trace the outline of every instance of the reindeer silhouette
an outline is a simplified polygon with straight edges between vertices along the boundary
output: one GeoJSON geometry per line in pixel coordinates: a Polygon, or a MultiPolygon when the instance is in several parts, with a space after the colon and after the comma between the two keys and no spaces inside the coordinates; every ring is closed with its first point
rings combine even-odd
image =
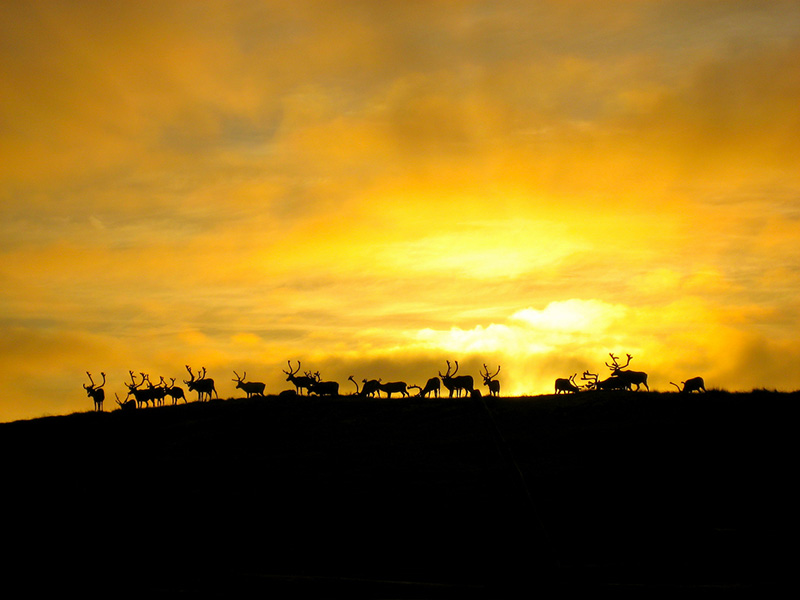
{"type": "Polygon", "coordinates": [[[172,399],[172,404],[174,405],[178,403],[179,399],[183,399],[186,404],[187,400],[185,396],[184,391],[180,386],[175,386],[175,378],[170,378],[171,384],[166,387],[166,392],[172,399]]]}
{"type": "Polygon", "coordinates": [[[489,374],[488,366],[484,363],[484,372],[480,372],[480,373],[484,380],[484,385],[488,386],[490,396],[498,397],[500,392],[500,382],[494,378],[498,375],[500,370],[500,365],[496,372],[492,375],[489,374]]]}
{"type": "Polygon", "coordinates": [[[104,389],[102,389],[106,381],[106,377],[104,372],[100,372],[103,378],[101,385],[96,385],[93,381],[91,374],[87,371],[86,373],[90,381],[90,385],[82,384],[87,393],[87,396],[93,399],[95,411],[103,412],[103,406],[105,395],[104,389]]]}
{"type": "Polygon", "coordinates": [[[576,373],[568,378],[559,378],[555,380],[555,394],[564,393],[574,393],[580,391],[580,388],[574,383],[574,379],[578,373],[576,373]]]}
{"type": "Polygon", "coordinates": [[[681,393],[691,393],[695,391],[701,391],[706,392],[704,381],[702,377],[694,377],[682,382],[683,388],[682,388],[673,382],[670,382],[671,384],[676,386],[681,393]]]}
{"type": "Polygon", "coordinates": [[[452,398],[455,391],[456,397],[460,397],[461,390],[464,390],[466,396],[467,394],[472,395],[474,384],[473,376],[465,375],[455,377],[459,367],[458,361],[455,361],[456,370],[451,373],[451,368],[450,361],[447,361],[447,373],[443,375],[439,372],[443,384],[449,391],[449,397],[452,398]]]}
{"type": "Polygon", "coordinates": [[[612,360],[612,364],[605,363],[608,368],[611,369],[613,377],[618,377],[627,384],[626,387],[632,390],[632,385],[636,384],[636,391],[639,391],[640,385],[644,385],[649,392],[649,387],[647,383],[647,373],[635,371],[623,371],[631,362],[632,356],[627,353],[627,361],[625,365],[620,366],[618,363],[618,357],[613,356],[613,353],[608,353],[612,360]]]}
{"type": "Polygon", "coordinates": [[[129,412],[137,409],[137,404],[135,399],[127,399],[124,401],[120,400],[118,395],[115,392],[116,402],[119,406],[121,411],[125,412],[129,412]]]}
{"type": "Polygon", "coordinates": [[[402,397],[406,397],[410,395],[407,391],[407,384],[404,382],[388,382],[386,383],[379,383],[379,387],[380,391],[387,393],[387,398],[391,398],[391,393],[400,393],[402,397]]]}
{"type": "Polygon", "coordinates": [[[261,382],[245,382],[246,374],[246,370],[241,377],[234,371],[236,379],[231,380],[237,382],[236,389],[242,389],[246,394],[247,398],[249,398],[253,395],[264,396],[265,384],[261,382]]]}
{"type": "Polygon", "coordinates": [[[292,370],[291,361],[287,361],[289,366],[289,371],[283,370],[284,373],[288,375],[286,381],[290,381],[295,385],[297,394],[302,396],[302,389],[306,389],[309,394],[311,387],[314,382],[314,379],[308,375],[298,377],[295,375],[299,372],[301,365],[300,361],[298,361],[298,366],[296,370],[292,370]]]}
{"type": "Polygon", "coordinates": [[[411,385],[407,387],[412,388],[417,388],[419,392],[416,397],[428,397],[428,394],[432,394],[436,397],[439,397],[440,391],[440,380],[437,376],[432,378],[428,379],[424,388],[418,385],[411,385]]]}
{"type": "Polygon", "coordinates": [[[309,393],[313,393],[322,396],[338,396],[339,392],[339,386],[338,382],[332,381],[321,381],[321,377],[319,371],[312,376],[309,372],[305,375],[311,379],[311,382],[309,388],[309,393]]]}
{"type": "Polygon", "coordinates": [[[183,380],[190,392],[197,391],[198,395],[198,401],[202,401],[206,395],[210,401],[212,396],[212,391],[218,399],[218,395],[215,388],[214,380],[210,378],[206,378],[206,368],[202,366],[202,375],[197,379],[189,366],[185,364],[185,366],[191,377],[190,381],[183,380]]]}
{"type": "Polygon", "coordinates": [[[125,383],[129,390],[126,396],[126,401],[132,394],[139,408],[145,406],[149,406],[149,402],[153,401],[155,406],[155,401],[151,389],[141,387],[145,382],[145,377],[143,373],[139,373],[142,375],[142,381],[137,384],[135,380],[135,376],[132,370],[130,370],[129,374],[131,378],[131,383],[125,383]]]}

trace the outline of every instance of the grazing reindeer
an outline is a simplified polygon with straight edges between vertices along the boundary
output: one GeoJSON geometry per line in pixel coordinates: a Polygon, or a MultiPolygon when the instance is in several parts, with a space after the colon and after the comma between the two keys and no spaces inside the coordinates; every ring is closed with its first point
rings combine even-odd
{"type": "Polygon", "coordinates": [[[137,384],[135,381],[135,377],[133,371],[129,371],[131,379],[131,383],[125,383],[129,390],[125,401],[132,395],[133,395],[138,407],[149,406],[149,402],[153,401],[155,403],[152,392],[149,388],[145,389],[140,387],[146,382],[144,376],[142,377],[142,381],[137,384]]]}
{"type": "Polygon", "coordinates": [[[265,384],[261,382],[245,382],[244,379],[246,376],[246,370],[241,378],[234,370],[234,373],[237,379],[231,380],[237,382],[236,388],[244,390],[246,394],[247,398],[249,398],[253,395],[264,396],[265,384]]]}
{"type": "Polygon", "coordinates": [[[590,373],[586,371],[582,375],[582,380],[590,382],[586,385],[586,389],[597,391],[604,391],[629,389],[629,383],[622,378],[617,376],[612,376],[602,381],[598,381],[598,374],[590,373]]]}
{"type": "Polygon", "coordinates": [[[93,381],[91,374],[87,371],[86,373],[90,381],[90,385],[82,384],[87,393],[87,396],[92,398],[94,403],[95,411],[103,412],[103,404],[105,396],[104,390],[102,389],[106,381],[106,377],[104,372],[100,372],[103,378],[103,382],[99,385],[96,385],[93,381]]]}
{"type": "Polygon", "coordinates": [[[472,394],[474,383],[472,376],[466,375],[455,377],[459,367],[458,361],[455,361],[456,369],[451,374],[450,372],[451,366],[450,361],[446,361],[448,366],[447,373],[443,375],[439,372],[443,385],[449,390],[449,397],[452,399],[454,390],[456,393],[456,397],[460,397],[461,390],[464,390],[465,396],[468,394],[472,394]]]}
{"type": "Polygon", "coordinates": [[[380,391],[387,393],[387,398],[391,398],[391,394],[394,393],[399,392],[403,398],[409,396],[409,394],[407,391],[407,384],[404,382],[389,382],[385,383],[380,383],[379,386],[380,391]]]}
{"type": "Polygon", "coordinates": [[[190,381],[183,380],[190,392],[197,391],[198,395],[198,401],[203,401],[204,396],[207,396],[209,401],[212,397],[212,392],[218,397],[215,387],[214,379],[206,378],[206,368],[202,366],[202,375],[196,380],[195,376],[188,365],[185,366],[191,377],[190,381]]]}
{"type": "Polygon", "coordinates": [[[484,372],[480,373],[484,380],[484,385],[488,386],[490,396],[498,397],[500,392],[500,382],[494,378],[498,375],[500,370],[500,365],[497,370],[493,375],[489,375],[488,367],[484,363],[484,372]]]}
{"type": "Polygon", "coordinates": [[[363,379],[362,384],[361,395],[365,397],[368,396],[373,398],[376,394],[379,395],[379,391],[381,383],[381,379],[375,379],[371,380],[363,379]]]}
{"type": "Polygon", "coordinates": [[[408,388],[415,388],[419,389],[419,394],[418,392],[417,397],[426,397],[432,393],[435,397],[439,397],[440,391],[440,381],[438,377],[429,378],[424,388],[417,385],[412,385],[408,388]]]}
{"type": "Polygon", "coordinates": [[[175,386],[175,378],[170,378],[172,383],[168,386],[166,386],[166,392],[172,399],[172,403],[173,405],[177,404],[179,399],[183,398],[185,403],[187,403],[187,400],[184,394],[184,390],[179,386],[175,386]]]}
{"type": "Polygon", "coordinates": [[[624,371],[622,370],[630,364],[632,358],[631,354],[627,354],[627,361],[625,365],[620,366],[618,363],[618,357],[613,356],[613,353],[608,353],[612,360],[612,364],[605,363],[608,368],[612,370],[612,377],[618,377],[627,383],[626,387],[630,390],[635,383],[637,392],[639,391],[640,385],[644,385],[649,392],[649,387],[647,383],[647,374],[643,372],[633,371],[624,371]]]}
{"type": "Polygon", "coordinates": [[[132,399],[126,399],[125,401],[121,401],[115,392],[116,401],[120,408],[118,409],[124,412],[130,412],[137,409],[136,400],[132,399]]]}
{"type": "Polygon", "coordinates": [[[684,386],[682,389],[676,384],[674,382],[670,382],[671,384],[676,386],[681,393],[691,393],[695,391],[701,391],[706,392],[704,385],[704,381],[702,377],[694,377],[680,383],[684,386]]]}
{"type": "Polygon", "coordinates": [[[301,364],[299,360],[297,370],[293,370],[291,366],[291,361],[287,361],[289,366],[289,371],[283,370],[284,373],[288,375],[286,381],[291,381],[295,386],[298,395],[302,395],[302,389],[307,389],[307,394],[311,392],[311,387],[314,382],[313,378],[307,375],[298,377],[296,375],[300,369],[301,364]]]}
{"type": "MultiPolygon", "coordinates": [[[[580,391],[580,387],[575,384],[574,379],[578,373],[576,373],[566,379],[560,378],[555,380],[555,394],[564,393],[574,393],[580,391]]],[[[596,378],[595,381],[596,384],[596,378]]]]}

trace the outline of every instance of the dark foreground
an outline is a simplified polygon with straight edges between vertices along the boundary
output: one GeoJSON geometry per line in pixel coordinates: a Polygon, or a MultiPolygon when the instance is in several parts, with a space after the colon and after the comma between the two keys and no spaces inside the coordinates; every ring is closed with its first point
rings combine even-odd
{"type": "Polygon", "coordinates": [[[0,425],[4,477],[2,484],[3,584],[16,580],[34,591],[121,592],[191,596],[269,594],[275,597],[464,598],[530,597],[535,592],[676,590],[717,594],[777,587],[794,568],[797,394],[755,393],[749,394],[586,394],[483,401],[285,398],[217,401],[123,413],[81,414],[0,425]]]}

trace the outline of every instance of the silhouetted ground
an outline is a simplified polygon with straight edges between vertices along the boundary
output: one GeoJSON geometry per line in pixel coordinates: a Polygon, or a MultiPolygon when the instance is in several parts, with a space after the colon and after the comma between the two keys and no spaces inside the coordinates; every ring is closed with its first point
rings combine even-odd
{"type": "Polygon", "coordinates": [[[2,564],[4,583],[19,579],[32,591],[135,592],[170,595],[270,593],[276,597],[487,598],[526,596],[543,591],[629,591],[734,592],[778,586],[794,566],[797,393],[706,394],[598,393],[493,400],[264,398],[217,401],[121,413],[87,413],[0,424],[0,441],[5,475],[2,490],[3,545],[11,554],[2,564]]]}

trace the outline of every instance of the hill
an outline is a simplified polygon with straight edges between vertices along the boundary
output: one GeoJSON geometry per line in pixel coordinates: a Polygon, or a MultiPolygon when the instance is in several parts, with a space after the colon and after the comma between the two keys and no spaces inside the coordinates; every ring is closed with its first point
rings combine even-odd
{"type": "Polygon", "coordinates": [[[278,398],[234,399],[122,412],[87,413],[0,424],[0,446],[5,465],[3,492],[4,546],[15,549],[4,565],[5,579],[18,578],[31,589],[204,593],[274,592],[280,597],[504,597],[514,591],[668,588],[730,590],[776,586],[787,571],[793,535],[797,394],[761,392],[744,394],[604,393],[475,400],[422,399],[278,398]]]}

